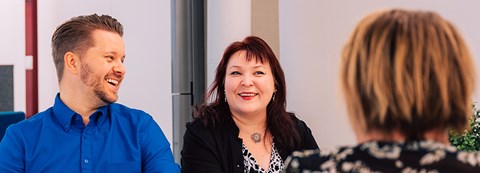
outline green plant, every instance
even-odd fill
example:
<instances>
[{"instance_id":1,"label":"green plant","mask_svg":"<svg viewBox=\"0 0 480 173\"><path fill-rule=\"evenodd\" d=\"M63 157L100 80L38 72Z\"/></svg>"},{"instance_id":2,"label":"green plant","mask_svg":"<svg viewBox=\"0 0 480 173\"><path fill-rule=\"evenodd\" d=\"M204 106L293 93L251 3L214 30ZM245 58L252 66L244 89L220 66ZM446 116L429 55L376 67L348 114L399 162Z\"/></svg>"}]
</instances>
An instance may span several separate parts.
<instances>
[{"instance_id":1,"label":"green plant","mask_svg":"<svg viewBox=\"0 0 480 173\"><path fill-rule=\"evenodd\" d=\"M463 134L455 134L452 130L450 133L449 139L452 145L456 146L459 150L466 151L480 151L480 111L474 104L472 107L472 113L473 115L470 120L470 129L466 129Z\"/></svg>"}]
</instances>

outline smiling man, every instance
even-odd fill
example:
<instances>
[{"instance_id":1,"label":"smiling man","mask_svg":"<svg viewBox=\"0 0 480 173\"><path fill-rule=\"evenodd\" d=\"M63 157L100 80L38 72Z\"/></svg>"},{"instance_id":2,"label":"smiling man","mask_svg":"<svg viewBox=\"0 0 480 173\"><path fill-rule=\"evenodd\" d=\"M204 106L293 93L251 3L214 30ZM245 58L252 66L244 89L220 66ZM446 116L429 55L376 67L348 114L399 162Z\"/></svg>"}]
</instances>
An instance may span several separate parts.
<instances>
[{"instance_id":1,"label":"smiling man","mask_svg":"<svg viewBox=\"0 0 480 173\"><path fill-rule=\"evenodd\" d=\"M123 39L123 26L115 19L109 15L91 15L74 17L58 27L52 38L52 53L58 76L60 92L56 96L54 105L45 111L37 114L31 118L9 127L0 145L0 172L47 172L51 173L62 172L103 172L179 172L179 167L174 161L169 143L162 131L149 114L115 103L118 98L118 91L126 72L124 64L125 56L125 47Z\"/></svg>"}]
</instances>

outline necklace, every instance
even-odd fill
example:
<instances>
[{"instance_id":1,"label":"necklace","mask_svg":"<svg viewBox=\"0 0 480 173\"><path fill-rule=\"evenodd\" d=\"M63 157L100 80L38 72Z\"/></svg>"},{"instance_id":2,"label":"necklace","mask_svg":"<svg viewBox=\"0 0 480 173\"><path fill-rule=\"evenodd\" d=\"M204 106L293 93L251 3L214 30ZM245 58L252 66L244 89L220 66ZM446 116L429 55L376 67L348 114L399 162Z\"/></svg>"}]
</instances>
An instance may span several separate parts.
<instances>
[{"instance_id":1,"label":"necklace","mask_svg":"<svg viewBox=\"0 0 480 173\"><path fill-rule=\"evenodd\" d=\"M255 143L259 143L262 139L262 135L260 133L256 132L252 133L250 136L251 140ZM249 133L245 131L239 128L242 132L243 131L243 132L248 134ZM261 132L264 133L266 129Z\"/></svg>"}]
</instances>

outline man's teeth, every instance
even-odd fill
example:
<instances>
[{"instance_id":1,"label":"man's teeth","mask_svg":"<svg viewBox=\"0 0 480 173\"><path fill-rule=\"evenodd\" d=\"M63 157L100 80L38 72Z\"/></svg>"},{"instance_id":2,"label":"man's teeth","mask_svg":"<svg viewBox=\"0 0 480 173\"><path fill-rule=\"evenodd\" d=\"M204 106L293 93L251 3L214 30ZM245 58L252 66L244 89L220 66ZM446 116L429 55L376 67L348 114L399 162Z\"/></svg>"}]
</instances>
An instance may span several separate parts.
<instances>
[{"instance_id":1,"label":"man's teeth","mask_svg":"<svg viewBox=\"0 0 480 173\"><path fill-rule=\"evenodd\" d=\"M107 82L114 85L118 85L119 82L117 80L111 79L107 79Z\"/></svg>"},{"instance_id":2,"label":"man's teeth","mask_svg":"<svg viewBox=\"0 0 480 173\"><path fill-rule=\"evenodd\" d=\"M238 95L241 95L239 96L246 97L252 97L256 95L255 93L242 93Z\"/></svg>"}]
</instances>

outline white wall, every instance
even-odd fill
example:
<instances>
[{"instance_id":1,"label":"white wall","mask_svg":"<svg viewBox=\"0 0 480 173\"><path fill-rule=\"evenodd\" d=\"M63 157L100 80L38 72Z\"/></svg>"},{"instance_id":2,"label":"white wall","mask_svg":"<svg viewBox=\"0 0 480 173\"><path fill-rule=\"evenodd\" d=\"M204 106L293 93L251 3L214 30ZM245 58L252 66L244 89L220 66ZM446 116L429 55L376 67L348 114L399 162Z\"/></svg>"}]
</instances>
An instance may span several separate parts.
<instances>
[{"instance_id":1,"label":"white wall","mask_svg":"<svg viewBox=\"0 0 480 173\"><path fill-rule=\"evenodd\" d=\"M393 0L389 1L377 0L340 0L332 1L300 0L296 1L286 0L280 0L279 5L280 47L281 63L286 73L288 92L287 91L288 109L297 113L311 128L318 143L321 148L330 148L337 145L350 144L355 143L355 139L348 123L346 112L339 88L338 75L338 58L344 42L359 20L369 12L382 8L391 7L400 7L412 9L426 9L436 11L446 18L452 21L463 34L476 60L478 67L480 40L480 25L478 21L480 1L468 0L463 1L407 0ZM480 101L478 95L475 100Z\"/></svg>"},{"instance_id":2,"label":"white wall","mask_svg":"<svg viewBox=\"0 0 480 173\"><path fill-rule=\"evenodd\" d=\"M79 15L83 15L95 13L100 14L107 14L111 15L120 21L124 27L124 36L126 47L126 57L125 64L127 71L125 79L119 93L119 98L118 102L134 108L143 110L151 114L160 126L171 143L172 141L172 108L171 83L171 1L143 0L136 1L122 0L104 0L100 1L90 0L53 0L45 1L39 0L38 5L38 34L39 62L39 111L42 111L53 105L55 95L59 91L56 74L51 54L51 37L56 27L72 17Z\"/></svg>"},{"instance_id":3,"label":"white wall","mask_svg":"<svg viewBox=\"0 0 480 173\"><path fill-rule=\"evenodd\" d=\"M338 82L338 58L342 45L357 22L370 11L386 7L399 7L434 10L453 22L464 35L474 56L478 57L480 49L480 24L476 18L480 13L477 9L480 3L474 0L455 1L415 0L394 0L390 1L374 0L342 0L332 1L300 0L296 1L279 0L280 60L286 74L288 110L293 111L311 127L320 147L329 148L338 145L355 143L353 134L348 124L344 104L341 98ZM171 34L170 1L142 0L143 1L113 0L96 1L92 0L52 0L46 1L38 0L39 72L39 110L42 111L51 106L58 89L57 79L51 55L50 38L56 26L76 15L95 13L112 15L124 23L125 29L127 75L121 88L119 102L135 108L142 109L152 114L171 142L172 136L171 70ZM212 82L215 69L226 46L251 34L251 0L212 0L207 2L207 63L208 85ZM23 63L24 49L24 1L0 1L0 20L9 23L9 27L0 27L0 38L8 38L0 40L0 63L8 61L5 57L19 57ZM16 84L17 90L24 91L24 84ZM25 71L15 71L16 76L24 76ZM22 100L20 110L25 109L25 100ZM480 101L480 97L476 96L474 101Z\"/></svg>"},{"instance_id":4,"label":"white wall","mask_svg":"<svg viewBox=\"0 0 480 173\"><path fill-rule=\"evenodd\" d=\"M226 47L231 43L235 41L240 41L247 36L251 35L251 0L211 0L207 2L207 49L206 53L207 61L207 87L212 83L215 77L215 71L217 66L220 61Z\"/></svg>"},{"instance_id":5,"label":"white wall","mask_svg":"<svg viewBox=\"0 0 480 173\"><path fill-rule=\"evenodd\" d=\"M14 71L14 111L19 111L26 112L26 85L25 81L26 77L25 64L25 16L25 1L4 1L0 1L0 21L3 23L0 27L0 65L13 65Z\"/></svg>"}]
</instances>

